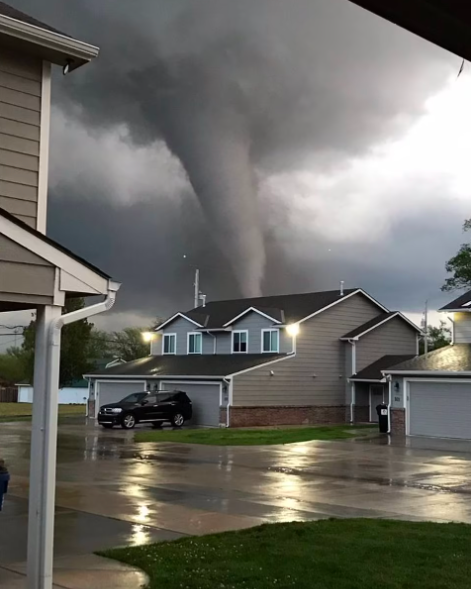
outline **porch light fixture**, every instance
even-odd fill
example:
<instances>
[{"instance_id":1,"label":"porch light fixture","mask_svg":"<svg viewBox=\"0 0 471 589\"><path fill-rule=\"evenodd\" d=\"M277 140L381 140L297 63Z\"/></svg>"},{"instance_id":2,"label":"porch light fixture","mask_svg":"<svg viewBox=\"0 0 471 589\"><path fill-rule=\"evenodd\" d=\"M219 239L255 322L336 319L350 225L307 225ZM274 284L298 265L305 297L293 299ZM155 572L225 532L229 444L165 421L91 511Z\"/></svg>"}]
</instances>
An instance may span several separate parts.
<instances>
[{"instance_id":1,"label":"porch light fixture","mask_svg":"<svg viewBox=\"0 0 471 589\"><path fill-rule=\"evenodd\" d=\"M148 343L152 342L155 336L156 335L152 332L143 332L142 335L144 342Z\"/></svg>"},{"instance_id":2,"label":"porch light fixture","mask_svg":"<svg viewBox=\"0 0 471 589\"><path fill-rule=\"evenodd\" d=\"M286 327L286 332L287 330L288 335L293 336L293 337L298 335L299 331L299 324L295 323L296 324L291 324Z\"/></svg>"}]
</instances>

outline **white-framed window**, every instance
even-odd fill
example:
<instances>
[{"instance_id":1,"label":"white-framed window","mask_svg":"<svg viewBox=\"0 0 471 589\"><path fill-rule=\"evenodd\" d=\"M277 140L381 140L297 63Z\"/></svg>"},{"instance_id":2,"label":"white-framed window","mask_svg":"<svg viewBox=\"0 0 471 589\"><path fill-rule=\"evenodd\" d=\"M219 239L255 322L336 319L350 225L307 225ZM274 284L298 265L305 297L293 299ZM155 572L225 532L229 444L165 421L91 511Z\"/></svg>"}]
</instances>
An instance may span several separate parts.
<instances>
[{"instance_id":1,"label":"white-framed window","mask_svg":"<svg viewBox=\"0 0 471 589\"><path fill-rule=\"evenodd\" d=\"M187 354L202 354L202 334L197 332L190 332L187 336Z\"/></svg>"},{"instance_id":2,"label":"white-framed window","mask_svg":"<svg viewBox=\"0 0 471 589\"><path fill-rule=\"evenodd\" d=\"M279 329L262 329L262 353L279 353Z\"/></svg>"},{"instance_id":3,"label":"white-framed window","mask_svg":"<svg viewBox=\"0 0 471 589\"><path fill-rule=\"evenodd\" d=\"M175 333L169 333L163 335L162 350L163 355L167 354L176 354L176 339L177 337Z\"/></svg>"},{"instance_id":4,"label":"white-framed window","mask_svg":"<svg viewBox=\"0 0 471 589\"><path fill-rule=\"evenodd\" d=\"M248 330L242 330L238 331L232 331L232 353L248 353Z\"/></svg>"}]
</instances>

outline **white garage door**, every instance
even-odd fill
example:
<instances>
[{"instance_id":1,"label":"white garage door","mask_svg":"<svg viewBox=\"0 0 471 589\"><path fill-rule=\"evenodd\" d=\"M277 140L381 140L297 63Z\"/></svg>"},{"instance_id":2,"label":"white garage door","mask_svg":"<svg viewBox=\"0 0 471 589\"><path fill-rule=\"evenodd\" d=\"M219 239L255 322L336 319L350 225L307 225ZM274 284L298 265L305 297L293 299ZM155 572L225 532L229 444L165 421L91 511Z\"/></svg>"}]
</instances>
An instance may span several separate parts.
<instances>
[{"instance_id":1,"label":"white garage door","mask_svg":"<svg viewBox=\"0 0 471 589\"><path fill-rule=\"evenodd\" d=\"M411 382L409 392L409 405L410 435L460 439L471 439L471 384L452 382L448 383L428 382Z\"/></svg>"},{"instance_id":2,"label":"white garage door","mask_svg":"<svg viewBox=\"0 0 471 589\"><path fill-rule=\"evenodd\" d=\"M219 384L208 384L173 382L166 382L162 384L161 388L165 390L177 390L184 391L192 401L193 417L189 423L193 425L214 426L219 426L219 420L220 394L220 388Z\"/></svg>"},{"instance_id":3,"label":"white garage door","mask_svg":"<svg viewBox=\"0 0 471 589\"><path fill-rule=\"evenodd\" d=\"M114 403L119 401L128 395L132 393L144 391L146 390L146 383L142 381L125 382L101 381L98 384L98 406L102 406L110 403Z\"/></svg>"}]
</instances>

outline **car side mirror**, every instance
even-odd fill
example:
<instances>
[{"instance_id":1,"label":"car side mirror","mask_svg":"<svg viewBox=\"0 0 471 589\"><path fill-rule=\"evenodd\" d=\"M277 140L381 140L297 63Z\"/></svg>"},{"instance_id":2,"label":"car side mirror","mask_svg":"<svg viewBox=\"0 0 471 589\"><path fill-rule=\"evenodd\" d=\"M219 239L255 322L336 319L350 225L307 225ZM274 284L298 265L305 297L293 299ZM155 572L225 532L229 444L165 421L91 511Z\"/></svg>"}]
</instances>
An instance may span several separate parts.
<instances>
[{"instance_id":1,"label":"car side mirror","mask_svg":"<svg viewBox=\"0 0 471 589\"><path fill-rule=\"evenodd\" d=\"M148 402L147 400L142 400L141 403L141 405L145 405L149 403Z\"/></svg>"}]
</instances>

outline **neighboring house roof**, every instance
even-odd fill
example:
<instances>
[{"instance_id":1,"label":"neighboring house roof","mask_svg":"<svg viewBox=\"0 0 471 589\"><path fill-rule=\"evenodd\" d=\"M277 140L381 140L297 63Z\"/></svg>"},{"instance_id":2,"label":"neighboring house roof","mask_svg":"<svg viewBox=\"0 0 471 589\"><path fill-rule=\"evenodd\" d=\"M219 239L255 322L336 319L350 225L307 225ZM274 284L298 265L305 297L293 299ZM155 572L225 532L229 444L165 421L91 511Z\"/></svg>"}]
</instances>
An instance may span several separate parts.
<instances>
[{"instance_id":1,"label":"neighboring house roof","mask_svg":"<svg viewBox=\"0 0 471 589\"><path fill-rule=\"evenodd\" d=\"M455 344L431 352L413 359L388 368L383 370L385 374L421 374L448 375L452 376L471 375L471 345L467 344Z\"/></svg>"},{"instance_id":2,"label":"neighboring house roof","mask_svg":"<svg viewBox=\"0 0 471 589\"><path fill-rule=\"evenodd\" d=\"M242 354L238 355L176 355L150 356L136 360L107 369L85 375L85 377L119 377L126 376L147 378L152 377L192 377L199 378L224 377L277 361L292 357L292 355L268 354Z\"/></svg>"},{"instance_id":3,"label":"neighboring house roof","mask_svg":"<svg viewBox=\"0 0 471 589\"><path fill-rule=\"evenodd\" d=\"M221 329L235 318L251 308L257 309L265 314L277 320L281 320L286 324L301 322L316 314L321 312L336 304L340 303L357 294L367 297L383 312L389 312L386 308L361 289L346 289L343 296L340 295L339 290L308 293L279 295L263 297L209 302L203 307L198 307L181 314L200 323L202 314L206 314L205 329Z\"/></svg>"},{"instance_id":4,"label":"neighboring house roof","mask_svg":"<svg viewBox=\"0 0 471 589\"><path fill-rule=\"evenodd\" d=\"M111 277L86 260L77 255L73 252L40 232L34 229L16 217L0 207L0 217L3 217L25 231L44 242L67 255L86 267L87 267L97 274L104 278L108 279Z\"/></svg>"},{"instance_id":5,"label":"neighboring house roof","mask_svg":"<svg viewBox=\"0 0 471 589\"><path fill-rule=\"evenodd\" d=\"M39 28L66 36L69 36L56 29L28 15L5 3L0 1L0 15L2 15L19 21Z\"/></svg>"},{"instance_id":6,"label":"neighboring house roof","mask_svg":"<svg viewBox=\"0 0 471 589\"><path fill-rule=\"evenodd\" d=\"M247 314L252 313L250 312L256 313L276 323L282 323L284 314L282 309L271 309L257 306L259 307L250 307L246 309L241 313L234 317L222 327L226 327L234 323L240 319Z\"/></svg>"},{"instance_id":7,"label":"neighboring house roof","mask_svg":"<svg viewBox=\"0 0 471 589\"><path fill-rule=\"evenodd\" d=\"M389 312L387 313L382 313L373 319L358 327L343 336L340 340L356 340L373 330L394 318L399 317L421 334L421 329L399 312Z\"/></svg>"},{"instance_id":8,"label":"neighboring house roof","mask_svg":"<svg viewBox=\"0 0 471 589\"><path fill-rule=\"evenodd\" d=\"M438 311L471 311L471 291L466 293L455 299L440 309Z\"/></svg>"},{"instance_id":9,"label":"neighboring house roof","mask_svg":"<svg viewBox=\"0 0 471 589\"><path fill-rule=\"evenodd\" d=\"M410 354L408 355L386 355L377 360L357 373L351 376L349 380L358 381L381 381L384 377L382 371L383 371L391 367L416 357Z\"/></svg>"}]
</instances>

